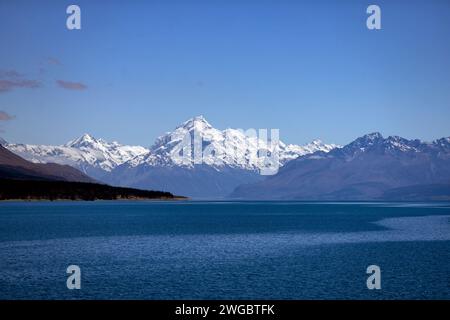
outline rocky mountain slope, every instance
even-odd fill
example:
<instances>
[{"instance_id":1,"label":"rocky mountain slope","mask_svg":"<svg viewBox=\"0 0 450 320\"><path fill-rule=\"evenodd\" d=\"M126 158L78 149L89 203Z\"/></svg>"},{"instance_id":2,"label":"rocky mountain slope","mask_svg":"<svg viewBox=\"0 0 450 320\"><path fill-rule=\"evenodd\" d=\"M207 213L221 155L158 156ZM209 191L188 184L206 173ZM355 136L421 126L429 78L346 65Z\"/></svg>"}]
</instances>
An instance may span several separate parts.
<instances>
[{"instance_id":1,"label":"rocky mountain slope","mask_svg":"<svg viewBox=\"0 0 450 320\"><path fill-rule=\"evenodd\" d=\"M344 147L335 149L327 153L317 152L300 157L290 162L280 170L278 174L258 182L240 186L231 194L231 198L250 199L286 199L309 200L378 200L387 199L391 200L400 199L433 199L432 190L443 190L441 186L450 185L450 138L444 138L429 142L423 142L419 140L409 140L396 136L392 136L385 138L379 133L372 133L359 138ZM435 199L445 199L445 194L436 195ZM421 190L426 191L427 197L421 195Z\"/></svg>"}]
</instances>

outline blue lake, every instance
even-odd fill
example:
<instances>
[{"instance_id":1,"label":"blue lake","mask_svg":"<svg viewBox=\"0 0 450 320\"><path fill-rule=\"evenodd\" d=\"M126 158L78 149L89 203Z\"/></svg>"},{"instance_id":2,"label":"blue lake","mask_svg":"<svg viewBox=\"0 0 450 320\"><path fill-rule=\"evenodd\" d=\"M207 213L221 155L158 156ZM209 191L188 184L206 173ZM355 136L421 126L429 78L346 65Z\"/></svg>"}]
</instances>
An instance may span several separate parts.
<instances>
[{"instance_id":1,"label":"blue lake","mask_svg":"<svg viewBox=\"0 0 450 320\"><path fill-rule=\"evenodd\" d=\"M291 202L6 202L0 204L0 299L350 299L450 299L450 203L411 204L405 203L313 203ZM73 264L81 267L81 290L68 290L66 286L66 268ZM368 290L366 284L366 267L374 264L381 268L381 290Z\"/></svg>"}]
</instances>

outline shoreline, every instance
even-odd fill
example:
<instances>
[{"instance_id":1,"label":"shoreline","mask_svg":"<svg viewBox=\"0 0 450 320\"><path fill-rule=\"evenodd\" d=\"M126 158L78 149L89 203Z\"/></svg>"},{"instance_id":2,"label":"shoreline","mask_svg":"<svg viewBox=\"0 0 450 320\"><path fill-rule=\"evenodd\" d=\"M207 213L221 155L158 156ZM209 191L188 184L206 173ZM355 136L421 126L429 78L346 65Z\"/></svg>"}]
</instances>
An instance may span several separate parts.
<instances>
[{"instance_id":1,"label":"shoreline","mask_svg":"<svg viewBox=\"0 0 450 320\"><path fill-rule=\"evenodd\" d=\"M16 199L0 199L0 203L5 202L94 202L103 201L114 202L137 201L142 201L140 202L149 201L186 201L191 199L187 197L178 196L172 197L174 198L169 197L155 198L131 198L109 199L95 199L91 200L79 199L61 198L55 199L44 199L46 198L38 199L24 199L20 198Z\"/></svg>"},{"instance_id":2,"label":"shoreline","mask_svg":"<svg viewBox=\"0 0 450 320\"><path fill-rule=\"evenodd\" d=\"M189 198L179 195L175 195L169 192L154 190L145 190L126 187L120 187L103 184L95 183L78 182L55 180L26 180L0 179L0 201L94 201L98 200L123 201L132 201L155 200L161 201L176 200L186 200Z\"/></svg>"}]
</instances>

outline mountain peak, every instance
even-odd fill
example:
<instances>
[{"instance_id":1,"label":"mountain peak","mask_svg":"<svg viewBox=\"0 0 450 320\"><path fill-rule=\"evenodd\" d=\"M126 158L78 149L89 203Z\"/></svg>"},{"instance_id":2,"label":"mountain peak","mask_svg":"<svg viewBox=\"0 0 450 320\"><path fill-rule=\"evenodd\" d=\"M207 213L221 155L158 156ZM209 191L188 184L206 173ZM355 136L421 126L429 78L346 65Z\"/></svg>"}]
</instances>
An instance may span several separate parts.
<instances>
[{"instance_id":1,"label":"mountain peak","mask_svg":"<svg viewBox=\"0 0 450 320\"><path fill-rule=\"evenodd\" d=\"M82 139L88 140L93 139L93 135L92 137L89 133L85 133L79 138Z\"/></svg>"},{"instance_id":2,"label":"mountain peak","mask_svg":"<svg viewBox=\"0 0 450 320\"><path fill-rule=\"evenodd\" d=\"M64 146L71 147L80 147L90 145L93 143L97 142L97 141L94 137L87 133L84 133L83 135L76 139L70 141Z\"/></svg>"},{"instance_id":3,"label":"mountain peak","mask_svg":"<svg viewBox=\"0 0 450 320\"><path fill-rule=\"evenodd\" d=\"M373 141L383 139L383 137L381 133L379 132L373 132L368 134L367 134L362 137L363 139Z\"/></svg>"},{"instance_id":4,"label":"mountain peak","mask_svg":"<svg viewBox=\"0 0 450 320\"><path fill-rule=\"evenodd\" d=\"M373 145L378 143L384 141L384 139L380 132L374 132L372 133L366 134L363 136L358 138L346 146L348 146L365 147Z\"/></svg>"},{"instance_id":5,"label":"mountain peak","mask_svg":"<svg viewBox=\"0 0 450 320\"><path fill-rule=\"evenodd\" d=\"M207 121L203 115L199 115L189 119L186 121L180 126L177 128L183 128L187 130L198 129L196 130L201 130L209 128L212 128L211 124Z\"/></svg>"},{"instance_id":6,"label":"mountain peak","mask_svg":"<svg viewBox=\"0 0 450 320\"><path fill-rule=\"evenodd\" d=\"M365 152L370 149L371 149L375 146L382 144L385 140L382 135L378 132L372 132L356 139L342 148L341 151L335 151L341 153L348 155L354 155L361 152Z\"/></svg>"},{"instance_id":7,"label":"mountain peak","mask_svg":"<svg viewBox=\"0 0 450 320\"><path fill-rule=\"evenodd\" d=\"M203 115L199 115L192 118L197 121L202 121L207 122L204 116Z\"/></svg>"},{"instance_id":8,"label":"mountain peak","mask_svg":"<svg viewBox=\"0 0 450 320\"><path fill-rule=\"evenodd\" d=\"M303 155L319 151L327 152L338 146L324 144L321 140L316 140L309 144L303 146L295 145L286 145L282 141L274 142L265 137L248 134L244 130L227 128L223 130L212 127L202 115L191 118L180 125L172 132L168 132L157 139L150 149L151 153L146 159L136 159L129 163L134 167L141 164L155 166L179 165L192 168L197 164L204 163L216 168L229 167L255 171L265 168L265 157L261 156L263 149L271 154L276 150L276 159L281 167L288 161ZM179 161L180 143L183 143L183 150L187 155L182 162ZM190 134L186 141L186 134Z\"/></svg>"},{"instance_id":9,"label":"mountain peak","mask_svg":"<svg viewBox=\"0 0 450 320\"><path fill-rule=\"evenodd\" d=\"M450 137L445 137L438 139L434 141L433 140L433 144L443 147L447 147L446 148L450 147Z\"/></svg>"},{"instance_id":10,"label":"mountain peak","mask_svg":"<svg viewBox=\"0 0 450 320\"><path fill-rule=\"evenodd\" d=\"M430 142L424 142L418 139L410 140L396 135L385 138L379 133L375 132L376 133L367 134L355 140L342 148L342 152L338 151L330 154L333 155L339 152L344 155L352 157L361 153L379 153L388 154L411 153L418 153L423 152L427 153L448 152L450 146L449 141L444 138Z\"/></svg>"},{"instance_id":11,"label":"mountain peak","mask_svg":"<svg viewBox=\"0 0 450 320\"><path fill-rule=\"evenodd\" d=\"M9 143L7 141L0 137L0 145L6 145Z\"/></svg>"},{"instance_id":12,"label":"mountain peak","mask_svg":"<svg viewBox=\"0 0 450 320\"><path fill-rule=\"evenodd\" d=\"M323 141L319 139L314 139L311 143L311 144L316 145L324 145Z\"/></svg>"}]
</instances>

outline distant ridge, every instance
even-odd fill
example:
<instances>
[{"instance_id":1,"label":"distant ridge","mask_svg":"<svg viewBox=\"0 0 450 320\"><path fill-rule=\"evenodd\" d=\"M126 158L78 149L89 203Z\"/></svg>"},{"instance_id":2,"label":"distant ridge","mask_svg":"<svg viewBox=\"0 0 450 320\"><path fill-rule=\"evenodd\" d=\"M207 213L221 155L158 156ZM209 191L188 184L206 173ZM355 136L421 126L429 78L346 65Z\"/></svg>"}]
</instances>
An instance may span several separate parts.
<instances>
[{"instance_id":1,"label":"distant ridge","mask_svg":"<svg viewBox=\"0 0 450 320\"><path fill-rule=\"evenodd\" d=\"M123 145L117 142L108 142L102 139L98 139L88 134L83 135L63 145L58 146L20 144L5 144L6 148L29 161L36 163L55 163L69 165L98 180L119 165L139 155L147 153L149 150L143 147Z\"/></svg>"},{"instance_id":2,"label":"distant ridge","mask_svg":"<svg viewBox=\"0 0 450 320\"><path fill-rule=\"evenodd\" d=\"M34 180L58 180L65 181L88 182L95 182L95 180L82 173L76 169L70 166L51 163L45 164L40 164L32 163L18 156L0 145L0 178L7 179L19 179L23 180L27 179Z\"/></svg>"},{"instance_id":3,"label":"distant ridge","mask_svg":"<svg viewBox=\"0 0 450 320\"><path fill-rule=\"evenodd\" d=\"M432 142L423 142L419 140L410 140L395 136L385 138L379 133L375 132L361 137L341 148L335 149L328 153L317 152L297 158L281 168L277 175L269 177L262 181L237 187L231 194L230 198L247 199L320 200L342 201L363 200L404 200L413 201L450 199L450 137L438 139Z\"/></svg>"},{"instance_id":4,"label":"distant ridge","mask_svg":"<svg viewBox=\"0 0 450 320\"><path fill-rule=\"evenodd\" d=\"M37 164L29 162L9 151L0 145L0 200L100 200L137 199L175 199L184 197L175 197L170 192L151 191L128 188L121 188L95 183L95 181L72 167L65 165L60 165L51 163L47 164Z\"/></svg>"}]
</instances>

